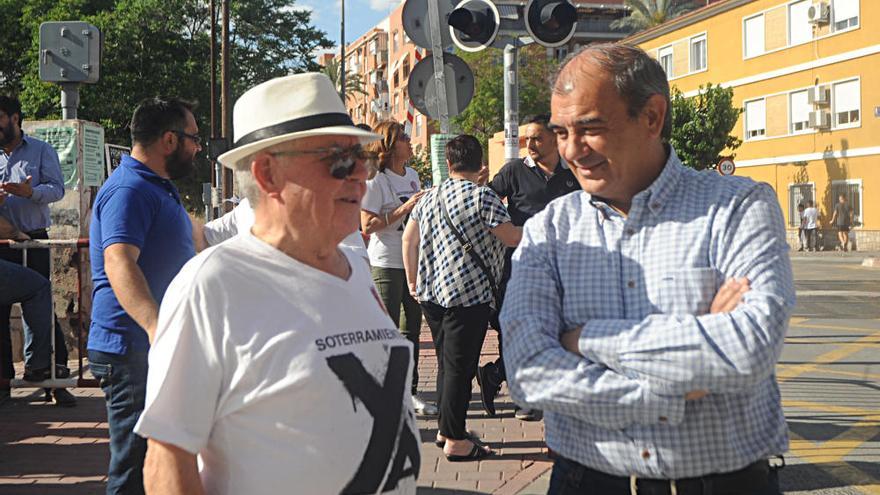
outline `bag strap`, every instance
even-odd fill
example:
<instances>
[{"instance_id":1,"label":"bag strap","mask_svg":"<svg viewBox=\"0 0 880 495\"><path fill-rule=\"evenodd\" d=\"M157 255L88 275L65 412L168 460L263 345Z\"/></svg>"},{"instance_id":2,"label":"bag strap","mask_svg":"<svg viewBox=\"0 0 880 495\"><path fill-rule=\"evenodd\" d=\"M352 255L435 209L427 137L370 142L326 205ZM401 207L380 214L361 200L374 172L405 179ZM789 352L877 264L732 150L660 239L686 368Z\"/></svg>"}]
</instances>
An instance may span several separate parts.
<instances>
[{"instance_id":1,"label":"bag strap","mask_svg":"<svg viewBox=\"0 0 880 495\"><path fill-rule=\"evenodd\" d=\"M445 222L470 258L483 272L487 276L496 304L500 302L499 297L498 288L493 275L480 256L475 250L473 244L457 229L450 216L446 207L445 200L442 196L443 189L442 184L437 193L437 199L440 204L441 209Z\"/></svg>"}]
</instances>

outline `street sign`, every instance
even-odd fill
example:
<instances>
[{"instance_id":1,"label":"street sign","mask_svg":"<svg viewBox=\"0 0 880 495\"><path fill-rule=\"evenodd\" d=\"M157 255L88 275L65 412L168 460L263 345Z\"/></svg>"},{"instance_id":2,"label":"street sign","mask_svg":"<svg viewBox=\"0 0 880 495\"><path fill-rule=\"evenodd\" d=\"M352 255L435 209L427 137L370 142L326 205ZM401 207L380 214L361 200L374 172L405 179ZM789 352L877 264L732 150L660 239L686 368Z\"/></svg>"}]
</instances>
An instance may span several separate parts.
<instances>
[{"instance_id":1,"label":"street sign","mask_svg":"<svg viewBox=\"0 0 880 495\"><path fill-rule=\"evenodd\" d=\"M445 80L446 100L448 107L448 116L452 117L460 114L472 99L474 92L474 79L473 72L461 58L449 53L443 53L443 79ZM434 78L435 74L432 58L425 58L416 64L412 70L408 80L408 86L410 98L414 106L422 113L434 119L440 119L440 100Z\"/></svg>"},{"instance_id":2,"label":"street sign","mask_svg":"<svg viewBox=\"0 0 880 495\"><path fill-rule=\"evenodd\" d=\"M730 158L723 158L717 165L717 169L719 173L726 176L733 175L736 169L734 161Z\"/></svg>"},{"instance_id":3,"label":"street sign","mask_svg":"<svg viewBox=\"0 0 880 495\"><path fill-rule=\"evenodd\" d=\"M402 14L402 22L405 33L413 43L422 48L433 51L431 34L432 26L429 21L428 0L406 0ZM439 31L442 46L444 50L452 46L452 41L449 31L446 27L446 20L454 8L454 0L430 0L437 4L441 21Z\"/></svg>"},{"instance_id":4,"label":"street sign","mask_svg":"<svg viewBox=\"0 0 880 495\"><path fill-rule=\"evenodd\" d=\"M119 166L124 155L130 155L131 151L130 147L111 144L105 144L105 152L106 174L105 179Z\"/></svg>"},{"instance_id":5,"label":"street sign","mask_svg":"<svg viewBox=\"0 0 880 495\"><path fill-rule=\"evenodd\" d=\"M42 81L62 83L96 83L99 78L101 47L101 34L97 27L86 22L72 21L63 22L45 22L40 25L40 47L39 76Z\"/></svg>"}]
</instances>

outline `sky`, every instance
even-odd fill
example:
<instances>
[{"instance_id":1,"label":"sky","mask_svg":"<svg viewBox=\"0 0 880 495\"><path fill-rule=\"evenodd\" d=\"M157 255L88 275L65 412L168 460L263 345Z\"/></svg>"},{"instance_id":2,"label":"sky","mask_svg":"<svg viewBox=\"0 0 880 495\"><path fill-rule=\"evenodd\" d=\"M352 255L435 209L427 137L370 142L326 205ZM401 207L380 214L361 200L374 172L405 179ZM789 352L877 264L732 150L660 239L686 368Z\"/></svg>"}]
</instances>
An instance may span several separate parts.
<instances>
[{"instance_id":1,"label":"sky","mask_svg":"<svg viewBox=\"0 0 880 495\"><path fill-rule=\"evenodd\" d=\"M349 43L356 39L389 15L403 0L344 0L346 9L346 42ZM312 12L312 24L327 33L327 37L338 46L340 35L340 22L341 0L296 0L294 8L306 9Z\"/></svg>"}]
</instances>

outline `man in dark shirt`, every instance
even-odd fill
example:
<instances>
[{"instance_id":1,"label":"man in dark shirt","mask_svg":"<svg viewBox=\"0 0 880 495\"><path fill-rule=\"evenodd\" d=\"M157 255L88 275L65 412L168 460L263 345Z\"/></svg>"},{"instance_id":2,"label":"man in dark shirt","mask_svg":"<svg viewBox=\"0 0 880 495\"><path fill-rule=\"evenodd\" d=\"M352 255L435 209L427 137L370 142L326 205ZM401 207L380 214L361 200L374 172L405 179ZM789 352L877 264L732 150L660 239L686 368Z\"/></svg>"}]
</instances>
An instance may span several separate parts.
<instances>
[{"instance_id":1,"label":"man in dark shirt","mask_svg":"<svg viewBox=\"0 0 880 495\"><path fill-rule=\"evenodd\" d=\"M558 152L555 134L548 129L549 115L544 114L525 119L526 125L524 136L528 155L524 158L512 160L505 164L489 183L489 187L507 201L508 210L514 226L521 226L531 217L540 211L551 201L580 188L571 171ZM481 395L484 408L491 417L495 414L494 399L500 389L500 385L506 378L502 355L498 360L481 367L478 372L481 388ZM510 262L514 247L506 251L505 263L500 290L502 297L510 274ZM517 418L524 420L539 420L541 416L540 411L517 408L515 414ZM492 323L492 328L500 329L496 318ZM499 353L501 335L499 330Z\"/></svg>"},{"instance_id":2,"label":"man in dark shirt","mask_svg":"<svg viewBox=\"0 0 880 495\"><path fill-rule=\"evenodd\" d=\"M838 236L840 247L843 251L848 251L849 237L849 231L853 221L853 210L847 203L846 195L840 194L837 203L834 208L831 224L838 229Z\"/></svg>"}]
</instances>

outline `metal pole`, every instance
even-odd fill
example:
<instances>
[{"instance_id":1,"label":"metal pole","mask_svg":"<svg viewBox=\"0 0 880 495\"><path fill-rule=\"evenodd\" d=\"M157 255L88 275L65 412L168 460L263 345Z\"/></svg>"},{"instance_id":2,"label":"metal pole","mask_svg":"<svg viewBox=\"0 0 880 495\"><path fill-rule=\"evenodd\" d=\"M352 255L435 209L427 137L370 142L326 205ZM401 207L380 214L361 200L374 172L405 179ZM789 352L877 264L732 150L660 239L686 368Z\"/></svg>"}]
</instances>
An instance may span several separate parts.
<instances>
[{"instance_id":1,"label":"metal pole","mask_svg":"<svg viewBox=\"0 0 880 495\"><path fill-rule=\"evenodd\" d=\"M232 110L230 104L230 13L229 0L222 0L222 6L221 75L221 133L227 144L231 145L232 137ZM220 168L222 179L222 198L229 198L232 194L232 170ZM220 213L224 213L228 203L220 203Z\"/></svg>"},{"instance_id":2,"label":"metal pole","mask_svg":"<svg viewBox=\"0 0 880 495\"><path fill-rule=\"evenodd\" d=\"M345 33L345 0L341 0L341 22L340 45L340 57L339 70L340 94L344 105L346 102L346 61L345 59L346 55L345 50L346 46Z\"/></svg>"},{"instance_id":3,"label":"metal pole","mask_svg":"<svg viewBox=\"0 0 880 495\"><path fill-rule=\"evenodd\" d=\"M438 110L440 128L440 132L444 134L449 134L449 117L448 104L446 96L445 66L443 58L444 53L440 31L443 27L443 21L440 17L438 1L428 0L428 12L431 38L432 56L434 72L434 80L436 87L436 102Z\"/></svg>"},{"instance_id":4,"label":"metal pole","mask_svg":"<svg viewBox=\"0 0 880 495\"><path fill-rule=\"evenodd\" d=\"M210 0L210 34L211 38L210 47L210 137L213 142L218 136L218 131L216 110L217 106L216 55L216 27L217 15L216 0ZM211 172L211 187L216 188L221 187L221 181L222 169L219 162L213 161ZM213 196L209 189L207 197L203 196L206 207L206 222L215 218L215 206L211 199Z\"/></svg>"},{"instance_id":5,"label":"metal pole","mask_svg":"<svg viewBox=\"0 0 880 495\"><path fill-rule=\"evenodd\" d=\"M505 160L517 159L519 155L519 140L518 129L519 125L518 76L518 40L514 39L511 44L506 45L504 49L504 98L505 120Z\"/></svg>"},{"instance_id":6,"label":"metal pole","mask_svg":"<svg viewBox=\"0 0 880 495\"><path fill-rule=\"evenodd\" d=\"M77 119L77 112L79 101L79 83L60 83L61 89L61 97L62 119L67 120L72 120Z\"/></svg>"}]
</instances>

